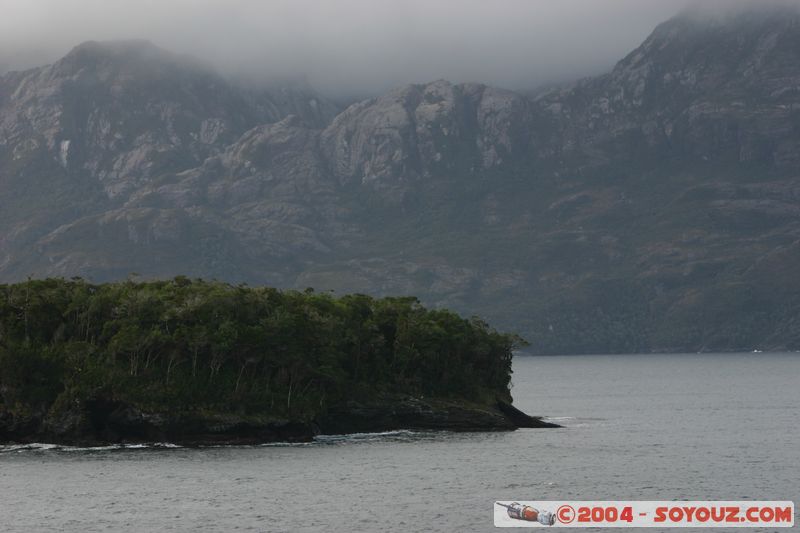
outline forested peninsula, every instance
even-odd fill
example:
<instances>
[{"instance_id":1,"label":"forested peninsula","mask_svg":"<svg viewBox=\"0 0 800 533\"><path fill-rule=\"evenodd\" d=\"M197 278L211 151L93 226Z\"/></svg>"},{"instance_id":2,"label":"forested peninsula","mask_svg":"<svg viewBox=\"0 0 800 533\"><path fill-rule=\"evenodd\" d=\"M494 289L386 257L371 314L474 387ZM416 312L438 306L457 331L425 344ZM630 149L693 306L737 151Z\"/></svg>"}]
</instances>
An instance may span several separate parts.
<instances>
[{"instance_id":1,"label":"forested peninsula","mask_svg":"<svg viewBox=\"0 0 800 533\"><path fill-rule=\"evenodd\" d=\"M365 295L334 296L326 294L240 286L177 277L168 281L92 284L80 279L47 279L0 286L0 442L49 442L86 445L125 442L172 442L190 444L308 441L318 434L403 429L495 430L552 426L538 418L525 415L511 406L510 384L512 349L521 339L496 332L478 318L467 320L447 310L428 310L412 297L376 299Z\"/></svg>"}]
</instances>

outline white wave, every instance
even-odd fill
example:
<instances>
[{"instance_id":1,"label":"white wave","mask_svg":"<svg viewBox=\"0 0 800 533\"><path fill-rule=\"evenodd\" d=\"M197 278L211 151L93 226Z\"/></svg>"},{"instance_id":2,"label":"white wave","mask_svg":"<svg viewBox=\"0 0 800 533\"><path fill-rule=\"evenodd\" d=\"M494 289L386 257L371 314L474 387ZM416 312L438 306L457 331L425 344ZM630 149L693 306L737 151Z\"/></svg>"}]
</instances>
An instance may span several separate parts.
<instances>
[{"instance_id":1,"label":"white wave","mask_svg":"<svg viewBox=\"0 0 800 533\"><path fill-rule=\"evenodd\" d=\"M0 453L27 452L45 452L49 451L64 452L91 452L121 450L134 449L147 449L180 448L182 447L172 443L160 443L119 444L99 446L73 446L43 443L17 444L0 446Z\"/></svg>"},{"instance_id":2,"label":"white wave","mask_svg":"<svg viewBox=\"0 0 800 533\"><path fill-rule=\"evenodd\" d=\"M127 444L118 445L124 449L142 449L175 448L182 448L182 446L177 444L166 442L158 442L154 443Z\"/></svg>"},{"instance_id":3,"label":"white wave","mask_svg":"<svg viewBox=\"0 0 800 533\"><path fill-rule=\"evenodd\" d=\"M330 434L320 435L315 438L315 440L352 440L368 438L372 438L390 436L409 436L422 433L412 430L391 430L393 431L356 433L340 434Z\"/></svg>"},{"instance_id":4,"label":"white wave","mask_svg":"<svg viewBox=\"0 0 800 533\"><path fill-rule=\"evenodd\" d=\"M0 453L22 452L29 451L38 451L58 449L60 445L41 443L31 443L29 444L22 444L6 445L0 446Z\"/></svg>"}]
</instances>

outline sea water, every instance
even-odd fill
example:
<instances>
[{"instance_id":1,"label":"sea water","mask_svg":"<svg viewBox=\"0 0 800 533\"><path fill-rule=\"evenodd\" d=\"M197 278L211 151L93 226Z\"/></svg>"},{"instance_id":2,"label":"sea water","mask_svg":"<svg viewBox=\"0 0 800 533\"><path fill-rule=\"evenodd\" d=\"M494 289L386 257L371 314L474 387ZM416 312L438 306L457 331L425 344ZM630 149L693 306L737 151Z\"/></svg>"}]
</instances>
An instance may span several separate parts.
<instances>
[{"instance_id":1,"label":"sea water","mask_svg":"<svg viewBox=\"0 0 800 533\"><path fill-rule=\"evenodd\" d=\"M515 404L528 413L545 415L565 428L494 433L398 432L321 437L314 443L239 447L179 448L162 442L147 446L76 448L49 445L0 447L0 531L21 532L56 531L397 531L491 531L494 500L792 500L800 504L800 354L738 354L515 357L513 377Z\"/></svg>"}]
</instances>

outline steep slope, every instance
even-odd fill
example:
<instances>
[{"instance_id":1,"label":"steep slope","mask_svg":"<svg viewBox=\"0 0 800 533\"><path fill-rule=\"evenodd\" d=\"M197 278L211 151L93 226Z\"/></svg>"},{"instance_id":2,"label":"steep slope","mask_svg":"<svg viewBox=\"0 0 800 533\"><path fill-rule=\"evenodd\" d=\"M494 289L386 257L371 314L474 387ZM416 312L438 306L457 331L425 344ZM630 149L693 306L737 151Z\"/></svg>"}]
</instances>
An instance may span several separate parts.
<instances>
[{"instance_id":1,"label":"steep slope","mask_svg":"<svg viewBox=\"0 0 800 533\"><path fill-rule=\"evenodd\" d=\"M441 80L422 86L414 85L397 90L385 96L354 105L338 116L323 134L323 147L326 155L333 165L333 173L341 184L359 182L381 190L403 183L410 183L436 175L464 174L496 167L511 159L524 155L527 148L529 115L527 102L514 93L475 84L454 85Z\"/></svg>"},{"instance_id":2,"label":"steep slope","mask_svg":"<svg viewBox=\"0 0 800 533\"><path fill-rule=\"evenodd\" d=\"M229 145L255 126L277 122L290 115L310 126L325 125L335 113L335 107L306 89L295 87L253 91L237 88L194 59L168 53L143 40L105 43L85 42L52 66L6 75L0 85L0 199L4 208L0 218L4 249L21 250L32 247L39 253L9 253L0 259L0 264L18 277L56 271L109 277L125 276L140 265L131 258L144 251L141 271L164 274L178 265L161 266L159 247L194 266L189 273L225 276L243 259L243 253L222 229L204 213L175 210L173 206L155 206L151 209L138 209L137 199L154 187L221 155ZM142 241L155 248L127 254L125 240L135 245ZM230 258L222 266L207 258L207 248L217 250L216 255Z\"/></svg>"},{"instance_id":3,"label":"steep slope","mask_svg":"<svg viewBox=\"0 0 800 533\"><path fill-rule=\"evenodd\" d=\"M194 61L171 55L145 43L83 44L56 65L0 77L0 280L18 280L30 275L82 275L97 281L122 278L131 272L160 277L182 274L293 287L421 296L425 302L483 316L499 327L520 331L538 352L560 352L800 348L800 281L794 276L800 251L800 10L784 6L751 10L721 17L687 12L659 26L647 40L606 75L528 97L483 85L437 82L409 86L355 104L336 115L333 106L302 87L261 93L238 88Z\"/></svg>"},{"instance_id":4,"label":"steep slope","mask_svg":"<svg viewBox=\"0 0 800 533\"><path fill-rule=\"evenodd\" d=\"M584 157L605 159L639 151L705 160L751 162L786 168L796 165L800 140L790 135L796 125L795 114L800 101L798 58L800 47L799 19L796 8L765 7L716 18L687 12L660 25L644 43L620 62L610 74L541 96L539 103L555 115L565 152L584 150Z\"/></svg>"},{"instance_id":5,"label":"steep slope","mask_svg":"<svg viewBox=\"0 0 800 533\"><path fill-rule=\"evenodd\" d=\"M796 8L779 7L751 10L715 19L689 12L661 25L640 47L619 63L611 74L542 96L537 102L554 115L562 149L560 175L577 181L574 194L555 201L563 227L623 246L619 263L604 271L597 266L584 270L576 291L564 286L545 322L549 326L538 335L562 343L551 316L563 317L569 331L586 330L575 338L575 350L591 350L593 325L599 322L605 332L616 330L628 342L630 324L640 322L643 335L635 346L624 346L620 349L730 349L797 346L798 284L789 276L800 237L798 230L797 164L800 153L800 17ZM632 301L642 304L634 317L619 309L617 321L607 316L613 293L603 287L607 282L633 292ZM765 261L778 277L767 283L764 273ZM621 224L615 229L607 217L617 218Z\"/></svg>"}]
</instances>

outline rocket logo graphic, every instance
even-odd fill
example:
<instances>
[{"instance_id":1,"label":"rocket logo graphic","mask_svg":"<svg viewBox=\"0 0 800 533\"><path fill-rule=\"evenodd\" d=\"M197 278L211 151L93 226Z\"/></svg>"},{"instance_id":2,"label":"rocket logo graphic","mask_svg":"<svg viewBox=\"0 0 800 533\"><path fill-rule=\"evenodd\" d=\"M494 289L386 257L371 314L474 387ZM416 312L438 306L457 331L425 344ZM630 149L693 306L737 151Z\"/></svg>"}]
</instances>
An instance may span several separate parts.
<instances>
[{"instance_id":1,"label":"rocket logo graphic","mask_svg":"<svg viewBox=\"0 0 800 533\"><path fill-rule=\"evenodd\" d=\"M494 525L499 528L523 528L534 529L538 527L577 528L657 528L661 530L669 528L771 527L794 527L794 503L790 501L771 501L761 500L739 501L728 500L712 501L659 501L619 500L595 501L535 500L499 501L495 500L492 509Z\"/></svg>"},{"instance_id":2,"label":"rocket logo graphic","mask_svg":"<svg viewBox=\"0 0 800 533\"><path fill-rule=\"evenodd\" d=\"M518 502L514 502L509 505L498 502L496 504L506 508L509 517L516 520L531 522L537 522L540 524L550 526L554 525L556 518L553 513L545 510L539 510L530 506L522 505Z\"/></svg>"}]
</instances>

